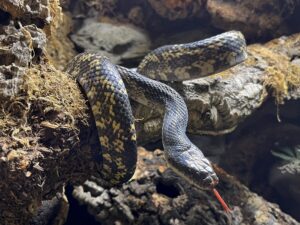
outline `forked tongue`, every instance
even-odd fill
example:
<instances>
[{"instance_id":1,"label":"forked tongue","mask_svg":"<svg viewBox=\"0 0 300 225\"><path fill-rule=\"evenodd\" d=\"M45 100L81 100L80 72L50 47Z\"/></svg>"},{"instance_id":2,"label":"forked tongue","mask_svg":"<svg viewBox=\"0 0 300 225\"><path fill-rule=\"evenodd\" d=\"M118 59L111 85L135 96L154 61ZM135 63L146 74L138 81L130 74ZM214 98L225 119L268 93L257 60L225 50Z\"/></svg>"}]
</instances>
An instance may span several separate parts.
<instances>
[{"instance_id":1,"label":"forked tongue","mask_svg":"<svg viewBox=\"0 0 300 225\"><path fill-rule=\"evenodd\" d=\"M212 190L215 196L222 206L224 211L228 213L232 212L231 211L231 210L223 199L220 195L218 191L214 188Z\"/></svg>"}]
</instances>

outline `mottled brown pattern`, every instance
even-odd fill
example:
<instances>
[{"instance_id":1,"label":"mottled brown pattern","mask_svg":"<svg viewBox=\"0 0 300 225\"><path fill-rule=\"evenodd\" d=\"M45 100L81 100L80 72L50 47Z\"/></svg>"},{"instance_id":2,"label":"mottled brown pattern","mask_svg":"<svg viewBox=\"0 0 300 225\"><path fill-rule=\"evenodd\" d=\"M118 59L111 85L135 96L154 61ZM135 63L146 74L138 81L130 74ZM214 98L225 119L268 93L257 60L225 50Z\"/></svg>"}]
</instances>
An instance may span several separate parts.
<instances>
[{"instance_id":1,"label":"mottled brown pattern","mask_svg":"<svg viewBox=\"0 0 300 225\"><path fill-rule=\"evenodd\" d=\"M154 50L145 57L140 64L136 71L152 79L170 81L179 81L193 79L210 75L222 71L243 61L247 57L245 40L242 34L237 31L229 31L213 37L199 41L185 44L181 44L164 46Z\"/></svg>"}]
</instances>

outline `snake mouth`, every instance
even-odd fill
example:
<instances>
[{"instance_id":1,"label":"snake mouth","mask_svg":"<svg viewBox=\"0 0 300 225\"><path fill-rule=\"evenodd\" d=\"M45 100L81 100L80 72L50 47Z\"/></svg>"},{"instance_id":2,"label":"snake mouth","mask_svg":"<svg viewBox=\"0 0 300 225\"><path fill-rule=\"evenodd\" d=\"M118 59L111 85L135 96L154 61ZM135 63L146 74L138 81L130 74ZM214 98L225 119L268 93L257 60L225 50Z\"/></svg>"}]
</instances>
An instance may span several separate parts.
<instances>
[{"instance_id":1,"label":"snake mouth","mask_svg":"<svg viewBox=\"0 0 300 225\"><path fill-rule=\"evenodd\" d=\"M203 190L212 190L219 182L219 180L216 174L213 170L203 171L192 171L180 170L175 166L171 163L167 161L168 162L168 166L178 175L183 178L187 181L192 185Z\"/></svg>"},{"instance_id":2,"label":"snake mouth","mask_svg":"<svg viewBox=\"0 0 300 225\"><path fill-rule=\"evenodd\" d=\"M201 180L200 179L198 180L194 180L192 181L195 186L201 189L208 190L210 190L214 188L219 182L219 180L216 174L212 171L213 172L209 171L211 172L207 173L207 177L205 179Z\"/></svg>"}]
</instances>

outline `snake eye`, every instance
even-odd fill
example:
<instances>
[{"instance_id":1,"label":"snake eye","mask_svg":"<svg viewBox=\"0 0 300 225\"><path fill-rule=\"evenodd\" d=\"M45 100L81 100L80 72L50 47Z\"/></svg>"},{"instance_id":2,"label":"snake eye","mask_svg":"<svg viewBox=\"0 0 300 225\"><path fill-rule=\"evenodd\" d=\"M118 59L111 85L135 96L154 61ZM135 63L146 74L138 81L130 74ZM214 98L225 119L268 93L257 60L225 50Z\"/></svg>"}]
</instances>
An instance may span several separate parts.
<instances>
[{"instance_id":1,"label":"snake eye","mask_svg":"<svg viewBox=\"0 0 300 225\"><path fill-rule=\"evenodd\" d=\"M216 175L214 174L208 177L203 180L204 182L204 186L209 187L207 188L212 188L216 185L217 185L219 180L218 179Z\"/></svg>"},{"instance_id":2,"label":"snake eye","mask_svg":"<svg viewBox=\"0 0 300 225\"><path fill-rule=\"evenodd\" d=\"M191 148L181 153L180 157L166 158L169 165L173 170L175 172L191 184L201 189L207 189L207 190L211 189L218 183L218 179L210 164L209 160L205 158L201 151L196 146L192 145Z\"/></svg>"}]
</instances>

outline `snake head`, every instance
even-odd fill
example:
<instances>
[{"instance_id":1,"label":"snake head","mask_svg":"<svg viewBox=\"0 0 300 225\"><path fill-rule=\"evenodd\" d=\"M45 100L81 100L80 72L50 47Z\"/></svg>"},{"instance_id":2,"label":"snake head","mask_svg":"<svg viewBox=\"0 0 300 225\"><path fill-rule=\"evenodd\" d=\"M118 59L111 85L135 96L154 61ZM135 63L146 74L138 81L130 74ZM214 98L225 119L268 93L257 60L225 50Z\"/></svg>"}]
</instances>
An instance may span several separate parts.
<instances>
[{"instance_id":1,"label":"snake head","mask_svg":"<svg viewBox=\"0 0 300 225\"><path fill-rule=\"evenodd\" d=\"M218 178L212 167L210 162L196 146L191 146L193 147L176 155L173 151L170 155L170 152L165 152L165 157L168 164L173 171L193 185L201 189L211 190L213 188L218 184Z\"/></svg>"}]
</instances>

